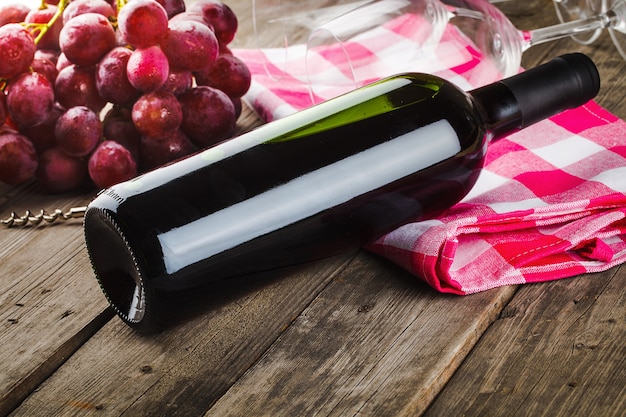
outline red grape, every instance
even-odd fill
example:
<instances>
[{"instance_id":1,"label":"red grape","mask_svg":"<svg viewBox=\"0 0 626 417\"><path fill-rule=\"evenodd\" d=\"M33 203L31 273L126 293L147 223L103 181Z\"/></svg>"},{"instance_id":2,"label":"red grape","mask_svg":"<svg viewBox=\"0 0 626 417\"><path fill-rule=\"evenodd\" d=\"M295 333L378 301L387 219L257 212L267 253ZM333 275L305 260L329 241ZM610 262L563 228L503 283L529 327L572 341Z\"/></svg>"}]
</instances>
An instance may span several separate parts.
<instances>
[{"instance_id":1,"label":"red grape","mask_svg":"<svg viewBox=\"0 0 626 417\"><path fill-rule=\"evenodd\" d=\"M164 140L168 137L175 131L179 129L182 121L182 109L175 95L167 91L159 90L159 91L148 93L140 97L133 106L132 111L132 119L137 129L142 135L157 140L159 139Z\"/></svg>"},{"instance_id":2,"label":"red grape","mask_svg":"<svg viewBox=\"0 0 626 417\"><path fill-rule=\"evenodd\" d=\"M169 63L167 58L159 46L152 46L142 49L137 49L132 52L127 64L127 74L129 82L137 89L145 93L154 91L162 87L167 79L169 72Z\"/></svg>"},{"instance_id":3,"label":"red grape","mask_svg":"<svg viewBox=\"0 0 626 417\"><path fill-rule=\"evenodd\" d=\"M35 52L34 59L44 59L48 60L54 64L56 66L60 52L60 51L56 50L42 49L37 49Z\"/></svg>"},{"instance_id":4,"label":"red grape","mask_svg":"<svg viewBox=\"0 0 626 417\"><path fill-rule=\"evenodd\" d=\"M71 64L60 71L57 77L54 88L57 101L64 107L67 108L78 106L86 106L98 113L105 107L106 101L99 95L96 84L95 75L95 67L83 67Z\"/></svg>"},{"instance_id":5,"label":"red grape","mask_svg":"<svg viewBox=\"0 0 626 417\"><path fill-rule=\"evenodd\" d=\"M161 43L161 47L168 59L173 69L187 71L198 71L208 67L213 63L218 56L219 48L217 39L213 31L206 26L200 23L188 20L182 20L178 21L170 22L168 34Z\"/></svg>"},{"instance_id":6,"label":"red grape","mask_svg":"<svg viewBox=\"0 0 626 417\"><path fill-rule=\"evenodd\" d=\"M194 79L192 73L188 71L177 72L171 71L170 72L166 81L162 88L163 90L171 92L177 96L183 93L192 88Z\"/></svg>"},{"instance_id":7,"label":"red grape","mask_svg":"<svg viewBox=\"0 0 626 417\"><path fill-rule=\"evenodd\" d=\"M20 133L26 136L34 145L38 153L40 153L56 145L56 140L54 132L57 119L66 111L58 105L55 104L44 121L34 126L21 126L19 129Z\"/></svg>"},{"instance_id":8,"label":"red grape","mask_svg":"<svg viewBox=\"0 0 626 417\"><path fill-rule=\"evenodd\" d=\"M36 72L30 73L23 73L9 83L7 98L7 108L11 116L16 123L21 126L35 125L44 121L50 111L55 101L55 97L53 88L51 84L45 76Z\"/></svg>"},{"instance_id":9,"label":"red grape","mask_svg":"<svg viewBox=\"0 0 626 417\"><path fill-rule=\"evenodd\" d=\"M53 85L55 81L58 74L58 71L54 63L48 59L44 58L39 58L35 57L31 65L32 70L41 74L45 76L48 81Z\"/></svg>"},{"instance_id":10,"label":"red grape","mask_svg":"<svg viewBox=\"0 0 626 417\"><path fill-rule=\"evenodd\" d=\"M159 3L154 0L133 0L125 5L120 11L118 17L118 28L125 41L137 48L144 48L156 45L163 39L167 32L168 22L167 12Z\"/></svg>"},{"instance_id":11,"label":"red grape","mask_svg":"<svg viewBox=\"0 0 626 417\"><path fill-rule=\"evenodd\" d=\"M194 12L186 11L185 12L178 14L170 19L170 23L182 21L194 21L202 24L206 26L213 31L215 30L209 21L205 19L201 12L197 11Z\"/></svg>"},{"instance_id":12,"label":"red grape","mask_svg":"<svg viewBox=\"0 0 626 417\"><path fill-rule=\"evenodd\" d=\"M58 193L67 192L76 189L85 184L88 177L87 165L83 159L69 155L58 147L54 147L47 150L40 155L39 166L36 172L37 181L47 193Z\"/></svg>"},{"instance_id":13,"label":"red grape","mask_svg":"<svg viewBox=\"0 0 626 417\"><path fill-rule=\"evenodd\" d=\"M33 177L36 171L38 163L37 153L34 146L26 137L15 131L3 128L0 132L0 181L9 184L19 184L24 182Z\"/></svg>"},{"instance_id":14,"label":"red grape","mask_svg":"<svg viewBox=\"0 0 626 417\"><path fill-rule=\"evenodd\" d=\"M18 23L23 22L26 16L30 12L30 8L26 5L21 3L10 3L8 4L0 5L0 27L10 23Z\"/></svg>"},{"instance_id":15,"label":"red grape","mask_svg":"<svg viewBox=\"0 0 626 417\"><path fill-rule=\"evenodd\" d=\"M8 113L6 105L6 98L5 94L1 93L0 94L0 128L2 127L7 119L8 115Z\"/></svg>"},{"instance_id":16,"label":"red grape","mask_svg":"<svg viewBox=\"0 0 626 417\"><path fill-rule=\"evenodd\" d=\"M214 29L216 35L220 43L225 44L229 44L233 39L238 27L238 21L236 16L230 7L218 0L200 0L188 7L190 12L198 12L202 14L205 21L209 23Z\"/></svg>"},{"instance_id":17,"label":"red grape","mask_svg":"<svg viewBox=\"0 0 626 417\"><path fill-rule=\"evenodd\" d=\"M56 64L57 71L59 71L59 72L66 67L72 64L62 52L58 56Z\"/></svg>"},{"instance_id":18,"label":"red grape","mask_svg":"<svg viewBox=\"0 0 626 417\"><path fill-rule=\"evenodd\" d=\"M186 10L186 6L184 0L157 0L159 4L163 6L167 14L168 18L170 18L183 12Z\"/></svg>"},{"instance_id":19,"label":"red grape","mask_svg":"<svg viewBox=\"0 0 626 417\"><path fill-rule=\"evenodd\" d=\"M69 20L63 27L60 33L59 42L61 50L70 62L81 66L91 66L97 64L104 55L116 46L116 37L114 29L106 17L97 13L85 13L77 16Z\"/></svg>"},{"instance_id":20,"label":"red grape","mask_svg":"<svg viewBox=\"0 0 626 417\"><path fill-rule=\"evenodd\" d=\"M21 25L17 23L11 23L0 27L0 78L4 78L9 79L19 74L27 71L34 57L36 47L33 37L29 31Z\"/></svg>"},{"instance_id":21,"label":"red grape","mask_svg":"<svg viewBox=\"0 0 626 417\"><path fill-rule=\"evenodd\" d=\"M140 96L140 92L132 86L128 79L127 72L127 63L132 53L132 51L124 47L116 47L107 53L99 63L96 68L96 87L101 97L112 104L125 105L130 103Z\"/></svg>"},{"instance_id":22,"label":"red grape","mask_svg":"<svg viewBox=\"0 0 626 417\"><path fill-rule=\"evenodd\" d=\"M242 99L240 98L233 98L231 97L235 110L235 118L238 119L242 113L243 107Z\"/></svg>"},{"instance_id":23,"label":"red grape","mask_svg":"<svg viewBox=\"0 0 626 417\"><path fill-rule=\"evenodd\" d=\"M81 14L90 13L98 13L108 18L113 18L116 16L116 12L112 5L104 0L74 0L70 3L69 3L63 12L63 22L66 23L73 18Z\"/></svg>"},{"instance_id":24,"label":"red grape","mask_svg":"<svg viewBox=\"0 0 626 417\"><path fill-rule=\"evenodd\" d=\"M245 63L238 58L232 55L220 55L212 65L204 70L194 73L198 85L207 85L221 90L231 97L235 98L242 97L249 89L251 82L251 74Z\"/></svg>"},{"instance_id":25,"label":"red grape","mask_svg":"<svg viewBox=\"0 0 626 417\"><path fill-rule=\"evenodd\" d=\"M183 119L181 128L186 135L197 145L201 147L212 145L229 137L234 133L236 125L234 104L228 96L220 90L206 86L201 86L192 89L181 95L179 99L183 112Z\"/></svg>"},{"instance_id":26,"label":"red grape","mask_svg":"<svg viewBox=\"0 0 626 417\"><path fill-rule=\"evenodd\" d=\"M55 128L55 135L58 146L69 155L77 157L83 157L89 155L95 148L101 139L103 130L102 123L98 115L88 108L84 106L77 106L69 109L58 119Z\"/></svg>"},{"instance_id":27,"label":"red grape","mask_svg":"<svg viewBox=\"0 0 626 417\"><path fill-rule=\"evenodd\" d=\"M114 107L105 115L103 123L103 135L106 140L110 140L118 142L131 152L134 159L138 162L140 157L139 150L141 135L135 126L130 115L130 110L119 107Z\"/></svg>"},{"instance_id":28,"label":"red grape","mask_svg":"<svg viewBox=\"0 0 626 417\"><path fill-rule=\"evenodd\" d=\"M55 50L59 49L59 37L63 24L62 20L58 19L48 28L46 33L41 38L38 42L37 47L39 49L51 49ZM30 23L47 24L59 9L53 5L46 5L46 8L37 8L30 11L27 15L24 20L25 23ZM38 30L35 30L35 37L38 33Z\"/></svg>"},{"instance_id":29,"label":"red grape","mask_svg":"<svg viewBox=\"0 0 626 417\"><path fill-rule=\"evenodd\" d=\"M100 143L89 159L88 166L88 171L91 178L97 187L102 188L106 188L118 183L132 178L137 175L137 168L136 161L134 160L130 151L120 144L114 141L105 141Z\"/></svg>"},{"instance_id":30,"label":"red grape","mask_svg":"<svg viewBox=\"0 0 626 417\"><path fill-rule=\"evenodd\" d=\"M145 137L141 138L141 144L140 148L141 152L142 170L149 170L174 161L186 156L198 150L198 149L180 129L171 134L166 140L155 140Z\"/></svg>"},{"instance_id":31,"label":"red grape","mask_svg":"<svg viewBox=\"0 0 626 417\"><path fill-rule=\"evenodd\" d=\"M138 172L166 164L233 135L242 107L241 97L249 87L249 72L245 64L232 56L227 44L231 42L237 29L237 18L231 9L219 0L192 0L190 10L186 10L185 0L126 0L119 5L117 0L47 0L34 9L18 4L0 5L0 77L3 90L0 98L0 181L16 184L34 176L43 190L49 193L65 192L87 184L87 177L98 187L104 188L136 176ZM101 118L100 113L108 103L112 108Z\"/></svg>"}]
</instances>

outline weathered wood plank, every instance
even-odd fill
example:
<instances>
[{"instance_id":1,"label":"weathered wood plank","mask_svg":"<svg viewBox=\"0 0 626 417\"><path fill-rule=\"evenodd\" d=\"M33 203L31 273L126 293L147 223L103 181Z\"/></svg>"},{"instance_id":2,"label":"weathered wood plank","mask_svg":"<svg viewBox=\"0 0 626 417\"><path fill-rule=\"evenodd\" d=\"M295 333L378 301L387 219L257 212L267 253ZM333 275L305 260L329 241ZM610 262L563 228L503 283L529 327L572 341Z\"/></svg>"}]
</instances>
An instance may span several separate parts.
<instances>
[{"instance_id":1,"label":"weathered wood plank","mask_svg":"<svg viewBox=\"0 0 626 417\"><path fill-rule=\"evenodd\" d=\"M323 262L296 269L287 275L242 282L230 287L226 285L196 294L182 300L191 302L183 320L173 320L173 327L157 335L141 335L130 329L118 319L114 319L95 335L16 410L13 416L68 415L79 412L83 415L96 414L100 416L178 415L185 416L201 415L255 362L334 276L355 255L347 254Z\"/></svg>"},{"instance_id":2,"label":"weathered wood plank","mask_svg":"<svg viewBox=\"0 0 626 417\"><path fill-rule=\"evenodd\" d=\"M69 224L7 229L3 227L0 231L0 258L2 262L2 273L0 277L0 361L2 365L0 376L0 415L6 415L43 381L112 316L101 292L94 281L82 240L82 223L79 219ZM84 196L64 198L39 195L34 196L31 184L23 187L3 187L2 195L11 198L2 205L7 209L0 211L1 218L7 218L11 209L23 213L29 204L35 210L45 206L63 205L63 208L84 204Z\"/></svg>"},{"instance_id":3,"label":"weathered wood plank","mask_svg":"<svg viewBox=\"0 0 626 417\"><path fill-rule=\"evenodd\" d=\"M300 316L270 350L207 412L206 416L291 416L314 415L348 416L353 415L419 415L436 395L490 323L497 318L507 301L515 291L515 287L507 287L465 298L437 294L411 276L370 255L364 253L334 280Z\"/></svg>"},{"instance_id":4,"label":"weathered wood plank","mask_svg":"<svg viewBox=\"0 0 626 417\"><path fill-rule=\"evenodd\" d=\"M624 416L626 411L626 291L624 284L626 269L620 266L607 272L544 284L523 286L497 321L492 325L425 415L430 416L452 415L475 416L585 416Z\"/></svg>"},{"instance_id":5,"label":"weathered wood plank","mask_svg":"<svg viewBox=\"0 0 626 417\"><path fill-rule=\"evenodd\" d=\"M283 277L205 296L211 308L190 311L191 317L160 335L139 336L114 318L58 370L54 371L109 318L109 312L88 266L82 246L82 229L74 226L56 226L44 231L40 228L0 233L0 259L3 265L0 280L0 359L3 365L0 382L3 397L0 410L10 410L51 373L51 377L15 411L14 415L203 415L220 415L234 410L247 411L287 407L296 412L301 407L336 415L351 414L380 415L423 410L439 391L513 291L512 287L466 298L437 295L390 266L381 264L366 255L359 255L358 262L322 291L344 264L338 259ZM623 323L613 326L621 330L608 332L609 324L598 324L603 339L598 348L571 352L590 356L567 380L575 385L564 389L562 375L553 370L547 371L525 403L532 404L552 395L564 398L563 390L586 391L580 409L599 409L605 388L617 407L623 404L624 362L616 362L619 355L617 344L605 365L605 346L623 341ZM598 101L620 117L626 117L623 94L615 94L614 87L623 85L624 63L606 35L591 47L582 47L569 40L534 48L523 55L526 68L562 52L580 50L589 53L600 65L604 86ZM0 209L3 216L13 209L82 205L88 197L47 197L29 186L11 187L0 186ZM252 47L249 1L228 1L242 19L238 39ZM536 28L555 21L551 3L547 0L545 11L516 20L519 28ZM210 408L265 351L285 329L289 329L266 355L214 407ZM516 297L518 305L533 305L538 293L525 289L522 298ZM498 320L491 337L505 339L508 328ZM259 123L250 112L240 120L244 129ZM281 392L291 394L281 405L271 394ZM607 388L597 379L606 374L614 385ZM535 326L548 326L539 314L535 314ZM532 367L533 357L520 357L519 361ZM600 299L606 301L614 289L607 287ZM251 397L247 390L260 393L262 401ZM476 369L486 366L488 357L475 364ZM614 300L614 306L623 305L623 294ZM599 383L592 390L586 380ZM314 299L304 315L298 314ZM466 321L455 325L458 316ZM299 371L294 377L290 365ZM556 337L557 329L547 331Z\"/></svg>"}]
</instances>

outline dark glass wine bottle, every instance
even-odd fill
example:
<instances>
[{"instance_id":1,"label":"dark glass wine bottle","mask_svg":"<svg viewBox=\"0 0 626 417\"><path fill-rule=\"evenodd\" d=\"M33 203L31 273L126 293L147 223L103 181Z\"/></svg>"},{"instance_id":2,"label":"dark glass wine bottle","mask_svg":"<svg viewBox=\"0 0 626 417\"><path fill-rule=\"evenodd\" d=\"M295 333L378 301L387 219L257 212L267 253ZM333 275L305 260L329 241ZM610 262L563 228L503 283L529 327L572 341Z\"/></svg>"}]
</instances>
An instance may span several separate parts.
<instances>
[{"instance_id":1,"label":"dark glass wine bottle","mask_svg":"<svg viewBox=\"0 0 626 417\"><path fill-rule=\"evenodd\" d=\"M167 311L160 311L158 301L169 292L196 288L217 280L239 277L315 260L357 248L406 223L435 216L462 199L477 180L490 140L513 132L568 108L579 106L595 96L599 89L599 76L593 61L581 54L570 54L502 81L466 93L438 76L401 73L266 125L170 165L102 191L88 207L84 223L86 243L95 274L111 306L126 323L139 329L154 329Z\"/></svg>"}]
</instances>

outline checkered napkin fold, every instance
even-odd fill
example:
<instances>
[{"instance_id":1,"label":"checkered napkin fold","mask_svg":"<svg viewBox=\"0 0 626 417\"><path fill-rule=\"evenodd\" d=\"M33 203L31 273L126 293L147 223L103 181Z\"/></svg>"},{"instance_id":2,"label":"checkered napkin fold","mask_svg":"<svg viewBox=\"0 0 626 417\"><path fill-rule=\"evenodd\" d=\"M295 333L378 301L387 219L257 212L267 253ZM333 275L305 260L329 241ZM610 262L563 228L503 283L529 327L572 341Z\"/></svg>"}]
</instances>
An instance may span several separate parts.
<instances>
[{"instance_id":1,"label":"checkered napkin fold","mask_svg":"<svg viewBox=\"0 0 626 417\"><path fill-rule=\"evenodd\" d=\"M626 261L626 123L592 101L581 107L570 110L492 143L487 154L486 164L475 186L463 200L435 219L413 222L390 232L365 248L394 262L425 281L438 291L457 294L469 294L505 285L545 281L605 270ZM291 46L288 65L284 61L284 50L235 50L235 54L245 60L253 74L253 84L245 99L267 122L311 105L303 63L304 46ZM449 25L441 42L428 58L415 65L418 71L437 74L467 89L483 84L496 73L467 40ZM401 29L376 34L378 42L363 41L359 46L364 48L374 45L395 45L411 41L402 37ZM371 60L375 63L381 51L371 50ZM383 36L390 36L391 42L379 42ZM395 68L379 77L396 72ZM275 76L283 68L288 72ZM277 66L273 59L281 60Z\"/></svg>"}]
</instances>

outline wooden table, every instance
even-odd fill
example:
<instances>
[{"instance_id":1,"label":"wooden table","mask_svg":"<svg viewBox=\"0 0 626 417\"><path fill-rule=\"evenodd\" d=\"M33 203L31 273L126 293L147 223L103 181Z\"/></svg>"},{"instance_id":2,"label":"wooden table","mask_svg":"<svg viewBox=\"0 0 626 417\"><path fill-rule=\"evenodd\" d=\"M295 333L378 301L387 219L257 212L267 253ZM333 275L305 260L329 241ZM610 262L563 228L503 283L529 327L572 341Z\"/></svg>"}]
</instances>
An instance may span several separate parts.
<instances>
[{"instance_id":1,"label":"wooden table","mask_svg":"<svg viewBox=\"0 0 626 417\"><path fill-rule=\"evenodd\" d=\"M94 278L84 246L80 221L46 226L0 230L0 364L0 415L27 416L95 415L100 416L302 416L306 415L415 416L530 416L622 416L626 414L626 269L619 266L605 272L536 285L505 287L466 297L440 295L395 266L361 250L272 277L201 294L201 302L192 305L172 328L155 335L138 335L112 314ZM524 55L523 66L530 67L562 52L581 50L595 59L604 81L597 102L623 119L626 115L625 89L626 65L605 33L592 47L583 47L568 39L533 48ZM5 218L13 210L77 206L89 202L91 195L42 196L31 183L18 187L0 186L0 215ZM557 22L552 3L546 0L543 8L529 16L511 16L518 28L531 28ZM239 39L249 39L250 23L249 0L229 1L241 20ZM239 122L241 131L259 123L247 108Z\"/></svg>"}]
</instances>

